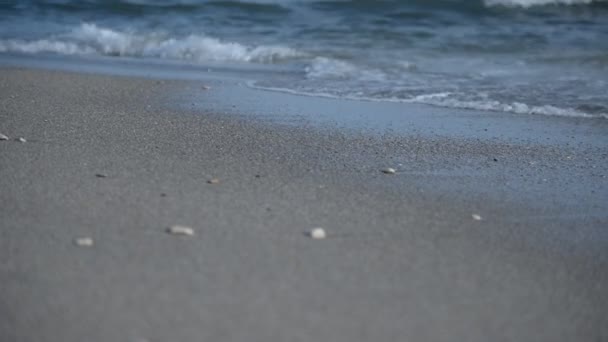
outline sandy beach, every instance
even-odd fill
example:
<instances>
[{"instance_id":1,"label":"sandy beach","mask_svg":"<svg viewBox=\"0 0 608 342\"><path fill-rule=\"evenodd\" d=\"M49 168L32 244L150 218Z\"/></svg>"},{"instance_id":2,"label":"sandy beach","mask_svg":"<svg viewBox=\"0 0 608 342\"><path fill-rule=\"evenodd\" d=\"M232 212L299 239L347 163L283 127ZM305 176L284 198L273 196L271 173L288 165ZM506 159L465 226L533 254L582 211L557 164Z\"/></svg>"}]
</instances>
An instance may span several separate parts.
<instances>
[{"instance_id":1,"label":"sandy beach","mask_svg":"<svg viewBox=\"0 0 608 342\"><path fill-rule=\"evenodd\" d=\"M256 90L228 80L210 78L207 82L85 74L4 66L0 70L0 132L11 139L0 143L0 341L349 341L608 341L608 120L564 118L451 110L404 104L386 104L305 97ZM172 224L192 227L194 236L176 236L166 233ZM312 240L306 232L322 226L328 238ZM93 246L76 246L74 238L92 237ZM381 173L381 169L394 167L396 174Z\"/></svg>"}]
</instances>

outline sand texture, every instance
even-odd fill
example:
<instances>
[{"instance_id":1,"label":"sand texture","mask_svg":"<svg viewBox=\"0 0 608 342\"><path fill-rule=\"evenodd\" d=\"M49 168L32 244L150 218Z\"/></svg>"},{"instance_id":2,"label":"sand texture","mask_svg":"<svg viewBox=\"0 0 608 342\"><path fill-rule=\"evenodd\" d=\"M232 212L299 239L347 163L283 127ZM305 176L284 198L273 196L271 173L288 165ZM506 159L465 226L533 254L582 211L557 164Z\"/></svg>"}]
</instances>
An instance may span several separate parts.
<instances>
[{"instance_id":1,"label":"sand texture","mask_svg":"<svg viewBox=\"0 0 608 342\"><path fill-rule=\"evenodd\" d=\"M0 142L0 341L217 341L350 341L608 341L608 219L606 125L604 121L522 117L501 120L495 115L466 114L458 131L443 128L439 114L425 119L405 105L400 107L407 126L391 131L317 124L311 119L302 124L285 114L281 119L263 117L267 97L296 106L299 102L344 116L351 107L383 109L380 105L313 99L241 89L236 85L93 75L3 67L0 71L0 132L10 138ZM231 103L230 98L253 96L262 104ZM311 239L310 230L322 226L324 239ZM211 86L199 98L195 96L202 83ZM75 245L76 239L90 239L90 244ZM374 120L361 114L357 120Z\"/></svg>"}]
</instances>

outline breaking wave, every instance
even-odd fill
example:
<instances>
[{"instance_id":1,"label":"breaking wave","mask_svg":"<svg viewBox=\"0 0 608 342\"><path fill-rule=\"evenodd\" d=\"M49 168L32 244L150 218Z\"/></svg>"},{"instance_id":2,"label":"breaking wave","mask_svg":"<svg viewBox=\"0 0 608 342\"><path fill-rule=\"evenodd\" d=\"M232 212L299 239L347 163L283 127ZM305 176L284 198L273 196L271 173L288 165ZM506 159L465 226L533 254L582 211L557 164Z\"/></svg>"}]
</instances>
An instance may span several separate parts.
<instances>
[{"instance_id":1,"label":"breaking wave","mask_svg":"<svg viewBox=\"0 0 608 342\"><path fill-rule=\"evenodd\" d=\"M247 46L234 42L225 42L215 38L194 34L179 38L167 36L161 32L154 32L143 34L139 34L135 32L126 32L100 27L94 24L85 23L66 34L43 39L29 41L21 39L10 39L0 40L0 52L35 53L46 52L71 55L80 54L97 54L107 56L148 57L197 61L224 61L239 62L272 63L305 55L291 48L279 46Z\"/></svg>"}]
</instances>

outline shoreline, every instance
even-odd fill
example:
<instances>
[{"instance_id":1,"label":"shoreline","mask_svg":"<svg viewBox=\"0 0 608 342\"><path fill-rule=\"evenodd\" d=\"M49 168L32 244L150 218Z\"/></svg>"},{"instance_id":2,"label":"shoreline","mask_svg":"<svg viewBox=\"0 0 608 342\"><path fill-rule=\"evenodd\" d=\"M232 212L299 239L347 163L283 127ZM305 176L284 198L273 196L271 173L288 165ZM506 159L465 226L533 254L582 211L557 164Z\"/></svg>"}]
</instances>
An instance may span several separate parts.
<instances>
[{"instance_id":1,"label":"shoreline","mask_svg":"<svg viewBox=\"0 0 608 342\"><path fill-rule=\"evenodd\" d=\"M599 340L608 336L608 295L602 289L607 283L608 203L605 125L557 118L505 118L473 112L446 118L447 110L416 106L381 105L296 97L246 88L237 82L210 77L209 81L175 81L2 67L0 71L0 134L25 137L28 142L0 141L0 254L0 317L0 339L25 341L138 340L180 341L269 340L335 341L384 340L484 341L491 340L546 341ZM180 239L165 234L166 227L178 224L192 226L197 235ZM72 239L90 235L96 243L90 249L74 247ZM312 241L305 232L323 226L329 237L323 241ZM380 169L395 166L397 175L384 175ZM407 116L400 127L398 113ZM364 115L374 111L383 117ZM220 184L206 183L216 177Z\"/></svg>"}]
</instances>

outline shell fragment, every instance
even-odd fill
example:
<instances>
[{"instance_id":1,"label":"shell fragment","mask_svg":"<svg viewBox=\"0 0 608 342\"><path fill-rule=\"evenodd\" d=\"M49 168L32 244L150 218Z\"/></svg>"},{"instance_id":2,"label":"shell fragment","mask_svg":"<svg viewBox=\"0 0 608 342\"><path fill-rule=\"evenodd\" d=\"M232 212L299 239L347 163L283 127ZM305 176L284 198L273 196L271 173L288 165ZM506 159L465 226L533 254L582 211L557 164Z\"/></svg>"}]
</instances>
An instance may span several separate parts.
<instances>
[{"instance_id":1,"label":"shell fragment","mask_svg":"<svg viewBox=\"0 0 608 342\"><path fill-rule=\"evenodd\" d=\"M92 238L88 237L81 237L74 239L74 241L75 245L82 247L90 247L94 245L94 241Z\"/></svg>"},{"instance_id":2,"label":"shell fragment","mask_svg":"<svg viewBox=\"0 0 608 342\"><path fill-rule=\"evenodd\" d=\"M308 235L312 238L315 239L324 239L328 236L327 235L324 229L319 227L320 228L314 228L311 230L310 231Z\"/></svg>"},{"instance_id":3,"label":"shell fragment","mask_svg":"<svg viewBox=\"0 0 608 342\"><path fill-rule=\"evenodd\" d=\"M194 235L194 231L192 228L184 226L177 225L173 225L175 226L172 226L167 229L167 233L174 235L192 236Z\"/></svg>"}]
</instances>

